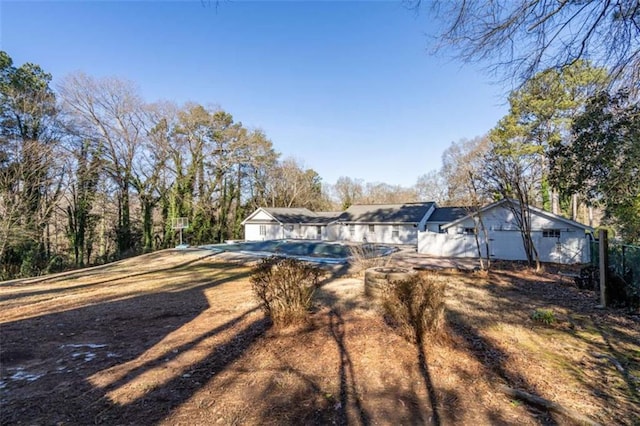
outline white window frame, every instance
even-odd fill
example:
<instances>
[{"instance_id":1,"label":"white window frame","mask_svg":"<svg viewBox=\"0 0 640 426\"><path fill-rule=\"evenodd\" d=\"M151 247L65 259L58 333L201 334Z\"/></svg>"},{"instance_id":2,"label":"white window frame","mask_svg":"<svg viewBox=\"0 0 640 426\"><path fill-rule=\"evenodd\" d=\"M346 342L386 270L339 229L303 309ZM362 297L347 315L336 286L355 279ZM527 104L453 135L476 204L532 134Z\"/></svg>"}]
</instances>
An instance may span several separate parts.
<instances>
[{"instance_id":1,"label":"white window frame","mask_svg":"<svg viewBox=\"0 0 640 426\"><path fill-rule=\"evenodd\" d=\"M392 225L392 238L399 238L400 232L399 232L400 230L399 225Z\"/></svg>"},{"instance_id":2,"label":"white window frame","mask_svg":"<svg viewBox=\"0 0 640 426\"><path fill-rule=\"evenodd\" d=\"M266 225L259 225L259 235L262 236L266 236L267 232L266 231Z\"/></svg>"},{"instance_id":3,"label":"white window frame","mask_svg":"<svg viewBox=\"0 0 640 426\"><path fill-rule=\"evenodd\" d=\"M349 233L351 237L354 237L355 235L355 224L349 224Z\"/></svg>"}]
</instances>

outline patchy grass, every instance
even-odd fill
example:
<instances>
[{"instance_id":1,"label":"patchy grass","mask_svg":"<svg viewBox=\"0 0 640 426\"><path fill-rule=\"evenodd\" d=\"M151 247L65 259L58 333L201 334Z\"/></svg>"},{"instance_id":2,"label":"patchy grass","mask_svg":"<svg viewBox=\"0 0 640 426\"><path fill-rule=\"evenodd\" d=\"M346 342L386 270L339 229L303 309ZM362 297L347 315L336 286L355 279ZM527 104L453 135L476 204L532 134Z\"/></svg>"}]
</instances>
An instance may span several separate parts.
<instances>
[{"instance_id":1,"label":"patchy grass","mask_svg":"<svg viewBox=\"0 0 640 426\"><path fill-rule=\"evenodd\" d=\"M155 253L95 269L43 278L0 283L0 406L0 424L426 424L571 424L571 420L503 394L498 387L502 384L548 399L605 424L636 424L640 416L637 379L640 375L640 330L638 316L619 310L596 310L597 295L576 289L560 275L510 267L483 274L440 272L438 278L447 282L445 324L449 339L418 348L397 335L384 323L381 307L365 297L362 279L336 278L326 280L316 293L307 326L293 330L271 328L253 297L249 280L250 268L221 255L205 257L206 251ZM552 311L556 321L541 328L530 316L537 308Z\"/></svg>"},{"instance_id":2,"label":"patchy grass","mask_svg":"<svg viewBox=\"0 0 640 426\"><path fill-rule=\"evenodd\" d=\"M540 309L538 308L532 312L531 317L533 321L549 325L553 324L556 320L555 315L553 311L548 309Z\"/></svg>"}]
</instances>

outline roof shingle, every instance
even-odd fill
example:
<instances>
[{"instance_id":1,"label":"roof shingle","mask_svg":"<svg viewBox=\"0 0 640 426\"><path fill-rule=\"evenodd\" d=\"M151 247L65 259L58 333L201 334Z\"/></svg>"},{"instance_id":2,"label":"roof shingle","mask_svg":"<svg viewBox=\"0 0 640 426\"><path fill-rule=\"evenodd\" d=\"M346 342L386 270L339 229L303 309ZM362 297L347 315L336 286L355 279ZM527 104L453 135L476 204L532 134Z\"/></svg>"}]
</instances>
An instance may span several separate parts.
<instances>
[{"instance_id":1,"label":"roof shingle","mask_svg":"<svg viewBox=\"0 0 640 426\"><path fill-rule=\"evenodd\" d=\"M421 221L434 204L433 202L424 202L420 203L389 204L371 205L351 205L337 220L344 222L377 223L417 223Z\"/></svg>"}]
</instances>

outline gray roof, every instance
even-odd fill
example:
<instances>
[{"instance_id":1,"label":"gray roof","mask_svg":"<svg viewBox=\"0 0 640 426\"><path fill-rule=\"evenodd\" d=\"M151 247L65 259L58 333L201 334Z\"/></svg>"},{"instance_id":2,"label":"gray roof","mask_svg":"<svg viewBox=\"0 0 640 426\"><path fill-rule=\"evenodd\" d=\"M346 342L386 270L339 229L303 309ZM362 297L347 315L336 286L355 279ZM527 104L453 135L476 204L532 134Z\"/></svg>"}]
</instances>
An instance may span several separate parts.
<instances>
[{"instance_id":1,"label":"gray roof","mask_svg":"<svg viewBox=\"0 0 640 426\"><path fill-rule=\"evenodd\" d=\"M337 220L344 222L377 223L417 223L421 221L434 204L433 202L424 202L420 203L389 204L371 205L351 205Z\"/></svg>"},{"instance_id":2,"label":"gray roof","mask_svg":"<svg viewBox=\"0 0 640 426\"><path fill-rule=\"evenodd\" d=\"M311 223L323 224L327 224L334 221L338 219L338 217L344 212L315 212L316 216L313 218Z\"/></svg>"},{"instance_id":3,"label":"gray roof","mask_svg":"<svg viewBox=\"0 0 640 426\"><path fill-rule=\"evenodd\" d=\"M316 218L316 214L310 210L306 208L262 208L272 216L278 221L282 223L304 223L313 222Z\"/></svg>"},{"instance_id":4,"label":"gray roof","mask_svg":"<svg viewBox=\"0 0 640 426\"><path fill-rule=\"evenodd\" d=\"M466 216L473 211L473 207L437 207L428 219L428 222L432 222L445 223L451 222Z\"/></svg>"}]
</instances>

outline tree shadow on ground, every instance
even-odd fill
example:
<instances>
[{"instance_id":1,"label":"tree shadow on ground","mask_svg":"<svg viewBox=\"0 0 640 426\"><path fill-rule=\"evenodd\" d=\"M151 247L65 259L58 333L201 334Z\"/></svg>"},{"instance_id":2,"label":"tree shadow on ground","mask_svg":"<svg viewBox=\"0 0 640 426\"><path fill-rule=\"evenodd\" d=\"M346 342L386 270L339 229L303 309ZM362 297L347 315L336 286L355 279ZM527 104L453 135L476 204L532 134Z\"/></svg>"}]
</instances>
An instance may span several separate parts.
<instances>
[{"instance_id":1,"label":"tree shadow on ground","mask_svg":"<svg viewBox=\"0 0 640 426\"><path fill-rule=\"evenodd\" d=\"M352 405L358 417L360 424L367 425L371 423L369 416L363 407L357 388L357 381L350 355L345 343L344 321L340 313L334 309L329 312L330 318L330 333L338 349L340 361L339 368L339 380L340 386L339 397L340 419L344 424L348 424L347 412L346 408Z\"/></svg>"},{"instance_id":2,"label":"tree shadow on ground","mask_svg":"<svg viewBox=\"0 0 640 426\"><path fill-rule=\"evenodd\" d=\"M115 283L115 282L162 272L179 271L187 268L195 263L207 258L212 257L220 253L212 253L203 256L163 268L153 269L147 271L118 275L111 278L97 281L93 281L89 283L53 288L45 290L39 290L27 292L22 292L15 294L9 294L5 296L0 296L0 302L8 300L13 300L40 295L47 295L61 293L72 290L73 291L94 287L109 283ZM46 282L69 281L69 278L52 277L50 278L44 277L37 280L28 280L25 282L29 285L40 284ZM80 270L72 279L77 279L83 276ZM117 274L117 269L112 273ZM109 266L113 267L113 265L104 265Z\"/></svg>"},{"instance_id":3,"label":"tree shadow on ground","mask_svg":"<svg viewBox=\"0 0 640 426\"><path fill-rule=\"evenodd\" d=\"M620 364L640 370L640 359L634 356L633 347L640 351L640 316L623 308L608 308L604 310L599 308L599 295L594 291L578 289L573 282L566 279L550 281L534 275L527 279L514 280L513 275L507 271L491 274L498 280L511 280L512 284L510 294L529 300L529 308L548 308L558 312L564 312L557 319L560 324L552 329L553 332L567 335L590 347L587 356L591 357L590 364L601 371L602 379L594 383L588 383L573 369L574 376L602 400L610 404L613 395L603 389L602 384L607 382L606 364L612 359ZM635 403L640 404L640 396L635 378L629 374L629 368L614 368L625 385L628 395ZM488 287L493 294L505 293L505 288L495 284ZM522 305L514 301L508 309L522 311ZM609 364L610 368L616 364Z\"/></svg>"},{"instance_id":4,"label":"tree shadow on ground","mask_svg":"<svg viewBox=\"0 0 640 426\"><path fill-rule=\"evenodd\" d=\"M429 399L430 404L432 411L432 425L439 426L441 423L441 419L438 407L439 405L435 387L432 379L425 351L425 343L423 339L423 335L416 331L416 344L415 344L418 356L417 359L419 367Z\"/></svg>"},{"instance_id":5,"label":"tree shadow on ground","mask_svg":"<svg viewBox=\"0 0 640 426\"><path fill-rule=\"evenodd\" d=\"M502 325L519 327L540 339L549 338L566 342L562 349L580 351L584 354L578 362L558 350L545 354L553 349L540 348L540 353L551 358L538 361L555 362L601 402L602 409L607 412L620 390L608 383L613 368L604 366L608 361L604 360L599 363L593 357L594 353L608 354L631 363L629 359L629 347L638 347L638 333L629 333L629 327L637 329L638 319L620 310L603 311L596 308L598 302L596 294L576 288L568 279L557 275L514 270L494 270L486 278L485 282L479 285L470 280L466 285L472 290L476 287L486 291L487 300L475 299L473 292L465 293L464 309L449 309L448 320L451 329L464 340L471 353L484 365L488 374L510 387L524 390L536 396L541 396L539 390L526 380L526 372L504 367L510 355L483 335L483 330ZM537 309L550 309L555 313L557 322L550 326L545 326L532 320L530 314ZM626 398L639 401L633 378L626 374L620 373L627 387ZM557 421L561 418L526 404L532 418L542 418L546 421ZM623 410L629 416L638 415L630 403ZM587 375L600 374L600 379L588 378ZM463 274L468 280L474 274ZM612 417L619 417L616 413L611 412ZM628 350L622 351L623 345Z\"/></svg>"},{"instance_id":6,"label":"tree shadow on ground","mask_svg":"<svg viewBox=\"0 0 640 426\"><path fill-rule=\"evenodd\" d=\"M489 383L504 384L513 388L525 389L534 395L539 396L535 390L535 387L529 383L523 375L516 373L505 368L504 364L509 356L487 339L483 337L475 327L467 321L467 317L457 312L451 310L447 310L446 317L449 329L459 337L466 345L466 350L474 356L483 366L485 370L485 375ZM527 410L533 420L537 420L540 424L551 425L558 425L557 421L552 413L547 413L542 419L540 416L541 412L536 408L526 404Z\"/></svg>"},{"instance_id":7,"label":"tree shadow on ground","mask_svg":"<svg viewBox=\"0 0 640 426\"><path fill-rule=\"evenodd\" d=\"M358 424L367 425L372 423L372 414L368 413L363 403L363 398L369 400L380 398L386 401L385 407L376 407L376 420L384 419L401 423L414 424L424 424L430 422L436 425L440 424L437 398L424 350L424 342L420 341L415 347L417 368L424 383L425 394L429 400L424 399L418 389L414 388L414 381L409 391L398 386L389 388L382 392L361 396L355 371L345 336L345 315L351 317L356 309L372 310L376 312L375 301L361 298L364 293L364 285L362 285L360 297L347 298L338 296L335 292L323 287L317 296L318 302L328 308L329 322L329 332L339 351L339 399L336 405L339 409L339 424ZM389 334L394 332L388 329ZM408 371L408 375L414 374Z\"/></svg>"},{"instance_id":8,"label":"tree shadow on ground","mask_svg":"<svg viewBox=\"0 0 640 426\"><path fill-rule=\"evenodd\" d=\"M216 324L214 312L211 328L200 333L194 338L190 335L174 346L168 341L166 350L159 346L168 336L184 327L211 307L204 291L247 276L246 270L224 278L211 281L195 273L188 288L142 294L6 323L0 325L2 367L0 424L28 423L33 424L157 423L163 419L172 408L187 400L210 376L224 369L247 350L269 328L269 322L250 309L227 321ZM207 353L200 361L188 366L188 373L171 378L158 385L143 382L144 389L135 389L141 395L123 403L114 402L107 394L134 382L151 370L163 368L211 337L221 341L206 347ZM92 379L96 374L131 364L134 368L107 386L97 386ZM136 366L138 359L153 348L160 353Z\"/></svg>"},{"instance_id":9,"label":"tree shadow on ground","mask_svg":"<svg viewBox=\"0 0 640 426\"><path fill-rule=\"evenodd\" d=\"M271 324L267 318L260 318L251 322L223 343L211 348L209 352L201 362L190 366L187 373L176 377L157 388L152 389L139 398L124 405L112 405L109 400L103 400L101 405L109 407L95 416L96 423L112 424L113 422L134 424L142 420L148 424L156 424L172 412L171 411L187 401L206 383L213 377L225 369L253 345L267 331ZM227 328L237 324L242 318L237 318L221 327ZM196 341L188 343L187 347L195 345ZM212 330L211 335L217 334L217 330Z\"/></svg>"}]
</instances>

